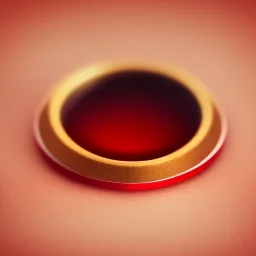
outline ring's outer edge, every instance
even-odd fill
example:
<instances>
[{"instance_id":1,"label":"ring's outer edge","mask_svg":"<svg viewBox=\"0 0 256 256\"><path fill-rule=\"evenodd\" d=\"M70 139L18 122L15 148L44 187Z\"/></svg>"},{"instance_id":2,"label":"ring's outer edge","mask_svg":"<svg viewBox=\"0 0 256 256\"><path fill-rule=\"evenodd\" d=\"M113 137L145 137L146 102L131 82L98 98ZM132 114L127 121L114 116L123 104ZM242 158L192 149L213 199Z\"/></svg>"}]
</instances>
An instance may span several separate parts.
<instances>
[{"instance_id":1,"label":"ring's outer edge","mask_svg":"<svg viewBox=\"0 0 256 256\"><path fill-rule=\"evenodd\" d=\"M59 165L68 170L76 173L82 176L90 183L94 185L98 185L109 188L125 190L142 190L158 188L167 186L184 180L195 175L203 170L208 167L220 152L224 144L227 134L227 121L222 108L214 101L211 102L214 109L219 117L220 121L220 129L217 142L214 147L208 155L201 161L199 163L188 169L165 178L152 180L148 181L127 182L123 181L115 181L99 179L85 175L74 170L57 159L50 151L45 144L40 130L40 118L43 109L47 106L50 97L46 97L39 107L34 120L34 135L37 142L39 146L46 155L52 160Z\"/></svg>"}]
</instances>

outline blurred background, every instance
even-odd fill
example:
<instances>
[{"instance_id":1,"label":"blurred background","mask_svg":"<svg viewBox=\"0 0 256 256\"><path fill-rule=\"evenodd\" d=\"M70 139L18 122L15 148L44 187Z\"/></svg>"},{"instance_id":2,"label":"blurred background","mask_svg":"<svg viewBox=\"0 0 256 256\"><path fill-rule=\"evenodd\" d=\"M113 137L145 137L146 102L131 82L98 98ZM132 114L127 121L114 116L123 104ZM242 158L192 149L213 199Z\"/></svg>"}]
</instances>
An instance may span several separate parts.
<instances>
[{"instance_id":1,"label":"blurred background","mask_svg":"<svg viewBox=\"0 0 256 256\"><path fill-rule=\"evenodd\" d=\"M256 255L256 203L255 199L256 187L255 131L256 87L255 83L256 61L256 1L187 0L181 1L139 1L85 1L52 1L2 0L0 4L0 187L0 254L4 256L53 256L144 255L178 255L214 255L251 256ZM105 190L81 184L55 171L45 163L37 151L32 138L32 122L35 109L42 98L55 83L65 76L88 64L104 60L125 58L161 61L177 65L193 74L202 80L224 107L230 126L228 142L222 155L214 165L198 177L172 187L148 192L131 193Z\"/></svg>"}]
</instances>

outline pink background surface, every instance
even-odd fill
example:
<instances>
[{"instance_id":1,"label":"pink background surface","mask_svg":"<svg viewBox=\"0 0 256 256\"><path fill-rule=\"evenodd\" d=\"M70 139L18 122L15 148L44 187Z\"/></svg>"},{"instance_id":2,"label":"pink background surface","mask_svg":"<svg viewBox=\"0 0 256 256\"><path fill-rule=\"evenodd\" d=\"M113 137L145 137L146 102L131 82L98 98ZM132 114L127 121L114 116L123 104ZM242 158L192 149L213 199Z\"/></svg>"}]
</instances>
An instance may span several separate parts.
<instances>
[{"instance_id":1,"label":"pink background surface","mask_svg":"<svg viewBox=\"0 0 256 256\"><path fill-rule=\"evenodd\" d=\"M255 4L251 1L121 1L12 1L5 0L0 3L0 106L1 115L0 136L0 254L4 256L61 256L136 255L182 255L233 255L256 255L256 162L255 153L256 137L255 102L256 88L255 82L256 60L256 22ZM211 168L191 180L168 188L147 192L120 192L101 189L86 185L57 172L46 163L36 149L32 136L32 124L35 108L50 87L64 76L92 62L126 57L170 62L190 71L204 82L225 108L230 125L228 142L221 156Z\"/></svg>"}]
</instances>

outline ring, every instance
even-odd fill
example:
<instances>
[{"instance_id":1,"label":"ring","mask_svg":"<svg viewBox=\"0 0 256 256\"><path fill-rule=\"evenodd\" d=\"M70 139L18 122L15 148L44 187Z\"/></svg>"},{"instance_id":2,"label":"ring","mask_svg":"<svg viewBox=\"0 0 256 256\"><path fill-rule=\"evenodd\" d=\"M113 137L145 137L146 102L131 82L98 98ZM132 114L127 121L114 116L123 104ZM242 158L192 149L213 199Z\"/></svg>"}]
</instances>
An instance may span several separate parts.
<instances>
[{"instance_id":1,"label":"ring","mask_svg":"<svg viewBox=\"0 0 256 256\"><path fill-rule=\"evenodd\" d=\"M47 156L62 167L85 177L87 181L97 185L115 189L134 190L143 190L164 187L184 180L200 172L210 165L222 148L227 134L227 123L223 111L200 81L190 74L176 67L146 62L117 61L113 62L100 63L86 67L63 80L55 86L43 101L36 113L34 125L34 133L37 143Z\"/></svg>"}]
</instances>

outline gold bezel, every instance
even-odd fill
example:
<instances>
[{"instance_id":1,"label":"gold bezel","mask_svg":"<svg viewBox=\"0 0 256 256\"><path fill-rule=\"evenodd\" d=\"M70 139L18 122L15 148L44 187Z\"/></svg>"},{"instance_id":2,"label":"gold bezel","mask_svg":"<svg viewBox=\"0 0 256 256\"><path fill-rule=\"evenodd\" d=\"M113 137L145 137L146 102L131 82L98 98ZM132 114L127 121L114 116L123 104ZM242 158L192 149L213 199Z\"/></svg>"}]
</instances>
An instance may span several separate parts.
<instances>
[{"instance_id":1,"label":"gold bezel","mask_svg":"<svg viewBox=\"0 0 256 256\"><path fill-rule=\"evenodd\" d=\"M42 143L54 159L67 168L75 172L90 178L106 181L131 183L144 182L149 182L167 178L185 171L191 168L203 160L213 149L217 142L221 132L221 119L217 110L214 106L211 97L200 81L186 72L176 67L145 62L137 61L133 62L129 61L107 62L89 66L66 78L55 87L43 108L40 115L38 128ZM178 81L191 92L199 104L201 112L201 123L196 133L190 141L178 150L168 155L155 159L143 161L123 161L106 158L92 153L77 145L68 135L65 131L61 119L61 113L66 101L73 93L81 88L89 85L92 79L100 78L105 75L128 70L132 70L145 71L157 73Z\"/></svg>"}]
</instances>

